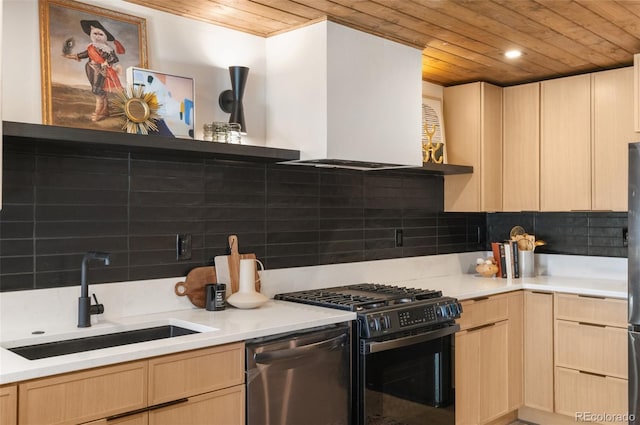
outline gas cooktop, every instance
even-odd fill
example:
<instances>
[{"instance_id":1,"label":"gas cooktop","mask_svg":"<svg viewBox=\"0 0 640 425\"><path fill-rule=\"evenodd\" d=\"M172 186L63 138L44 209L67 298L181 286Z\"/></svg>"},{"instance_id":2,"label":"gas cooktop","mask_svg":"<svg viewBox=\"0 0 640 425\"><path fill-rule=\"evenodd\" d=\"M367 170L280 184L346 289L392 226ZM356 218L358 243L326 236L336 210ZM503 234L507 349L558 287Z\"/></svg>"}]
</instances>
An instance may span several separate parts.
<instances>
[{"instance_id":1,"label":"gas cooktop","mask_svg":"<svg viewBox=\"0 0 640 425\"><path fill-rule=\"evenodd\" d=\"M407 304L423 300L434 299L443 297L441 291L410 288L383 284L362 283L351 285L318 289L279 294L274 297L276 299L296 302L351 311L359 311L375 309L402 304Z\"/></svg>"}]
</instances>

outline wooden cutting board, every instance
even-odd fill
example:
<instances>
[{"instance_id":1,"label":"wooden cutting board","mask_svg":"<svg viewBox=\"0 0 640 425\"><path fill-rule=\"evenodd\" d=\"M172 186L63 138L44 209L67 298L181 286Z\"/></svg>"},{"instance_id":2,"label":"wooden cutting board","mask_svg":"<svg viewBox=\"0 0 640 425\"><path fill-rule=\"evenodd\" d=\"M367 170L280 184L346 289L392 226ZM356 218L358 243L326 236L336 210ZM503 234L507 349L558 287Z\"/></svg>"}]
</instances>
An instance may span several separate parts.
<instances>
[{"instance_id":1,"label":"wooden cutting board","mask_svg":"<svg viewBox=\"0 0 640 425\"><path fill-rule=\"evenodd\" d=\"M229 295L239 291L239 275L240 259L256 259L256 253L251 253L239 254L238 239L236 235L230 235L228 239L230 254L225 256L216 256L214 260L218 271L218 275L221 283L228 283L230 288ZM258 271L256 266L255 279L256 280L255 287L256 291L260 292L261 287L260 284ZM228 279L228 282L223 282L223 281Z\"/></svg>"},{"instance_id":2,"label":"wooden cutting board","mask_svg":"<svg viewBox=\"0 0 640 425\"><path fill-rule=\"evenodd\" d=\"M205 267L197 267L193 269L188 273L184 282L178 282L175 286L174 292L179 296L187 296L192 303L197 307L204 308L206 303L206 292L205 285L212 283L217 283L216 269L212 266Z\"/></svg>"}]
</instances>

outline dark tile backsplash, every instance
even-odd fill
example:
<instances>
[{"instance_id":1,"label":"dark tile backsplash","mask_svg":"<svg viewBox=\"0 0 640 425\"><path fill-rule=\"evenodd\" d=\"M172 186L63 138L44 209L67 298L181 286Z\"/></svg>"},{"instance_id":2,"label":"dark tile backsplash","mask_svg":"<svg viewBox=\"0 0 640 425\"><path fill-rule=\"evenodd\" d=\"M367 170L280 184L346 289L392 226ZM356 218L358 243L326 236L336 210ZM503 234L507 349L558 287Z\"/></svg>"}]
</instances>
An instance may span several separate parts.
<instances>
[{"instance_id":1,"label":"dark tile backsplash","mask_svg":"<svg viewBox=\"0 0 640 425\"><path fill-rule=\"evenodd\" d=\"M81 150L57 144L27 144L4 138L3 208L0 214L0 291L8 291L74 285L79 283L81 258L87 250L98 250L112 253L111 266L91 263L89 279L93 283L123 281L186 275L194 267L212 264L213 256L225 254L228 234L238 234L240 252L255 252L268 269L485 250L490 241L506 238L511 227L518 223L550 244L539 252L626 257L626 247L622 247L622 228L626 227L626 213L443 213L443 178L409 171L383 171L369 172L181 157L150 153L126 153L94 148ZM177 261L175 247L177 233L192 234L192 260ZM402 230L402 246L396 246L396 230Z\"/></svg>"},{"instance_id":2,"label":"dark tile backsplash","mask_svg":"<svg viewBox=\"0 0 640 425\"><path fill-rule=\"evenodd\" d=\"M623 231L627 226L627 212L567 212L561 213L543 212L527 212L523 213L495 213L487 214L487 220L488 240L497 241L508 239L510 230L514 225L521 225L527 233L534 234L536 238L546 241L547 245L536 248L536 252L542 253L616 257L627 257L627 248L623 243Z\"/></svg>"},{"instance_id":3,"label":"dark tile backsplash","mask_svg":"<svg viewBox=\"0 0 640 425\"><path fill-rule=\"evenodd\" d=\"M81 257L89 250L107 251L113 255L110 267L92 263L89 270L91 283L134 280L186 275L193 267L212 264L214 255L224 255L228 234L238 234L241 252L254 252L270 269L477 250L486 234L486 214L443 214L443 177L403 171L370 172L203 159L136 152L130 154L94 148L84 150L57 144L23 144L18 140L4 138L3 208L0 214L0 290L5 291L75 285L79 282ZM177 233L190 233L192 237L192 259L185 261L176 261L175 243ZM396 248L396 230L403 230L403 246Z\"/></svg>"}]
</instances>

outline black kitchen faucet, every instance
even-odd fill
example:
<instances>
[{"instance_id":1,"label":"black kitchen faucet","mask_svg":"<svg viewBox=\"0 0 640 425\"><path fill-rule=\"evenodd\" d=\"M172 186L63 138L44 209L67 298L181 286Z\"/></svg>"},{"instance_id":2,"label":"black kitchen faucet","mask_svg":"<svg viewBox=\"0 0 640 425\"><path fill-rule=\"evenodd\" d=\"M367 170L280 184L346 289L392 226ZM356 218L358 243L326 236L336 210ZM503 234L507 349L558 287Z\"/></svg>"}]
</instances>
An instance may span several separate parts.
<instances>
[{"instance_id":1,"label":"black kitchen faucet","mask_svg":"<svg viewBox=\"0 0 640 425\"><path fill-rule=\"evenodd\" d=\"M104 306L98 302L94 293L93 296L96 303L97 304L91 305L91 300L88 294L87 269L87 264L89 260L94 259L103 261L105 265L110 265L110 253L90 251L83 256L81 267L81 295L78 300L78 327L90 327L91 323L90 316L94 314L100 314L104 312Z\"/></svg>"}]
</instances>

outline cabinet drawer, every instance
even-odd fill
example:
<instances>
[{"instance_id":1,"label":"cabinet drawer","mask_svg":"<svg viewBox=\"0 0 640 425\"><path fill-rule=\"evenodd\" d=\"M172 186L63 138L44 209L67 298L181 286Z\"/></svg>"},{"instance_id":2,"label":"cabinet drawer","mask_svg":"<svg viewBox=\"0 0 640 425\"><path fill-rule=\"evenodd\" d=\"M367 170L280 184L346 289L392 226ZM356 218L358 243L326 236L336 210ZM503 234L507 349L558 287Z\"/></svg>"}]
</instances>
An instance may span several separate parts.
<instances>
[{"instance_id":1,"label":"cabinet drawer","mask_svg":"<svg viewBox=\"0 0 640 425\"><path fill-rule=\"evenodd\" d=\"M149 411L149 425L199 425L203 424L220 425L245 425L245 388L243 384L233 387L189 398L187 402L155 410Z\"/></svg>"},{"instance_id":2,"label":"cabinet drawer","mask_svg":"<svg viewBox=\"0 0 640 425\"><path fill-rule=\"evenodd\" d=\"M628 376L627 366L628 362L627 355L627 331L621 328L597 326L561 320L556 320L556 365L584 371L624 378Z\"/></svg>"},{"instance_id":3,"label":"cabinet drawer","mask_svg":"<svg viewBox=\"0 0 640 425\"><path fill-rule=\"evenodd\" d=\"M147 403L146 381L147 371L147 361L141 361L94 369L25 382L19 385L19 424L68 424L85 422L146 407Z\"/></svg>"},{"instance_id":4,"label":"cabinet drawer","mask_svg":"<svg viewBox=\"0 0 640 425\"><path fill-rule=\"evenodd\" d=\"M499 295L495 296L462 301L463 312L458 322L462 330L497 322L502 320L506 320L508 316L508 300L507 295Z\"/></svg>"},{"instance_id":5,"label":"cabinet drawer","mask_svg":"<svg viewBox=\"0 0 640 425\"><path fill-rule=\"evenodd\" d=\"M556 318L580 322L592 323L627 328L627 315L628 313L626 300L609 298L598 298L568 294L556 294Z\"/></svg>"},{"instance_id":6,"label":"cabinet drawer","mask_svg":"<svg viewBox=\"0 0 640 425\"><path fill-rule=\"evenodd\" d=\"M241 384L244 382L244 343L237 343L150 359L149 364L149 405L153 405Z\"/></svg>"},{"instance_id":7,"label":"cabinet drawer","mask_svg":"<svg viewBox=\"0 0 640 425\"><path fill-rule=\"evenodd\" d=\"M578 415L590 414L595 415L610 415L602 422L627 424L623 419L627 417L628 407L628 380L594 375L560 367L556 367L556 412L570 416L580 422ZM582 422L598 422L586 418L582 417ZM615 419L621 419L621 421L616 422Z\"/></svg>"}]
</instances>

